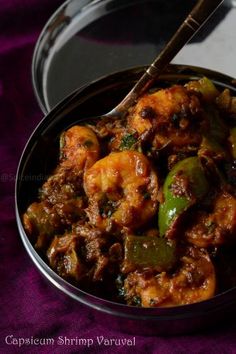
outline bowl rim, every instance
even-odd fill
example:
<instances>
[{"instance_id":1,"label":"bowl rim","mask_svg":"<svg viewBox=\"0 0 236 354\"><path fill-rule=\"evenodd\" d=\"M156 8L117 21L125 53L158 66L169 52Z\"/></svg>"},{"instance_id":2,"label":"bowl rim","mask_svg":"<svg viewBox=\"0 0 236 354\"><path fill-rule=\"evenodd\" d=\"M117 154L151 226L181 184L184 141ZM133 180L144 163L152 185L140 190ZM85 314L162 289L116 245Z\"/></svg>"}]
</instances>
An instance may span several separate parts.
<instances>
[{"instance_id":1,"label":"bowl rim","mask_svg":"<svg viewBox=\"0 0 236 354\"><path fill-rule=\"evenodd\" d=\"M171 307L145 308L141 307L137 307L106 300L90 294L74 286L55 273L40 256L36 251L27 236L22 223L18 202L18 197L22 175L22 169L27 157L27 152L34 144L34 139L39 135L39 131L45 126L66 107L78 100L78 97L85 95L87 89L91 89L102 82L110 79L114 79L118 76L127 74L127 72L138 73L144 70L146 66L140 66L116 72L98 79L79 88L67 96L60 102L49 112L43 118L36 127L30 136L22 152L17 169L15 185L15 209L17 226L24 246L31 259L38 269L49 281L53 285L71 298L102 312L125 318L142 320L151 319L159 321L164 320L195 317L202 315L206 316L215 311L220 307L227 307L236 302L232 298L229 302L228 297L236 294L236 286L216 295L210 299L195 303ZM207 73L217 78L215 82L222 83L220 80L224 80L223 86L226 85L227 87L231 84L232 89L236 90L235 79L227 75L209 69L188 65L170 64L165 73L160 76L160 81L162 77L168 78L169 76L173 77L173 73L179 77L178 71L182 72L185 77L200 75L203 76ZM193 74L184 74L189 71Z\"/></svg>"}]
</instances>

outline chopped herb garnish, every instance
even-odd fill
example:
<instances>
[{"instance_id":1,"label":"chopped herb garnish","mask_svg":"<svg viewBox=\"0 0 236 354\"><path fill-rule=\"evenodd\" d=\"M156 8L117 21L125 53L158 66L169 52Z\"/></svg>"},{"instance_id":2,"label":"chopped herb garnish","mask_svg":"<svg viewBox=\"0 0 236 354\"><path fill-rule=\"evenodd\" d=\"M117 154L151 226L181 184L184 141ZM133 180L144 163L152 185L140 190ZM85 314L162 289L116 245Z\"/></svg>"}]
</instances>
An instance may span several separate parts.
<instances>
[{"instance_id":1,"label":"chopped herb garnish","mask_svg":"<svg viewBox=\"0 0 236 354\"><path fill-rule=\"evenodd\" d=\"M150 198L150 194L151 193L147 192L143 195L144 200L149 200Z\"/></svg>"},{"instance_id":2,"label":"chopped herb garnish","mask_svg":"<svg viewBox=\"0 0 236 354\"><path fill-rule=\"evenodd\" d=\"M156 304L156 302L154 299L150 299L149 303L151 307L152 306Z\"/></svg>"},{"instance_id":3,"label":"chopped herb garnish","mask_svg":"<svg viewBox=\"0 0 236 354\"><path fill-rule=\"evenodd\" d=\"M213 232L215 230L216 226L216 225L213 221L209 220L205 223L205 227L206 226L209 233Z\"/></svg>"},{"instance_id":4,"label":"chopped herb garnish","mask_svg":"<svg viewBox=\"0 0 236 354\"><path fill-rule=\"evenodd\" d=\"M99 209L99 211L100 215L105 218L107 217L111 217L111 216L114 212L116 209L116 202L108 199L106 195L105 194L100 202Z\"/></svg>"},{"instance_id":5,"label":"chopped herb garnish","mask_svg":"<svg viewBox=\"0 0 236 354\"><path fill-rule=\"evenodd\" d=\"M123 274L119 274L115 282L118 292L118 297L122 299L122 297L123 299L125 295L124 282L124 276Z\"/></svg>"},{"instance_id":6,"label":"chopped herb garnish","mask_svg":"<svg viewBox=\"0 0 236 354\"><path fill-rule=\"evenodd\" d=\"M108 210L107 215L107 217L110 217L112 215L113 211L112 210Z\"/></svg>"},{"instance_id":7,"label":"chopped herb garnish","mask_svg":"<svg viewBox=\"0 0 236 354\"><path fill-rule=\"evenodd\" d=\"M141 300L140 296L134 296L132 299L132 304L136 306L139 306L140 308L141 304Z\"/></svg>"},{"instance_id":8,"label":"chopped herb garnish","mask_svg":"<svg viewBox=\"0 0 236 354\"><path fill-rule=\"evenodd\" d=\"M180 117L175 113L174 113L171 119L172 122L175 128L178 128L179 126Z\"/></svg>"},{"instance_id":9,"label":"chopped herb garnish","mask_svg":"<svg viewBox=\"0 0 236 354\"><path fill-rule=\"evenodd\" d=\"M127 150L131 149L133 145L137 142L136 134L130 134L132 133L125 135L124 135L121 141L121 143L119 148L122 150Z\"/></svg>"},{"instance_id":10,"label":"chopped herb garnish","mask_svg":"<svg viewBox=\"0 0 236 354\"><path fill-rule=\"evenodd\" d=\"M93 143L91 140L87 140L84 142L84 146L89 148L90 147L94 144Z\"/></svg>"}]
</instances>

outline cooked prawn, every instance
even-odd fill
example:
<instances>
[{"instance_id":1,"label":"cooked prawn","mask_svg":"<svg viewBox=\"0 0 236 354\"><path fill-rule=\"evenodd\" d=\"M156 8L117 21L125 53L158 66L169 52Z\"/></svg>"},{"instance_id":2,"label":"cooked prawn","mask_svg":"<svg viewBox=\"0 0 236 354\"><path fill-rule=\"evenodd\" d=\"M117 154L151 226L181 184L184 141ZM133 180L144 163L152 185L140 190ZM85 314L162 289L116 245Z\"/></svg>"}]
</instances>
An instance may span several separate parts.
<instances>
[{"instance_id":1,"label":"cooked prawn","mask_svg":"<svg viewBox=\"0 0 236 354\"><path fill-rule=\"evenodd\" d=\"M194 215L194 221L186 231L185 236L188 242L197 246L206 248L210 246L221 246L219 245L235 242L236 226L236 198L232 195L225 191L218 193L214 201L213 210L210 214L200 211Z\"/></svg>"},{"instance_id":2,"label":"cooked prawn","mask_svg":"<svg viewBox=\"0 0 236 354\"><path fill-rule=\"evenodd\" d=\"M83 174L86 169L92 166L99 157L100 149L98 140L95 134L90 128L83 126L73 126L61 135L60 143L61 147L60 155L60 163L51 175L43 185L40 191L40 202L32 204L27 210L24 216L24 226L30 236L35 232L38 236L37 248L42 248L46 245L53 232L63 232L66 227L72 223L84 217L84 193L82 187Z\"/></svg>"},{"instance_id":3,"label":"cooked prawn","mask_svg":"<svg viewBox=\"0 0 236 354\"><path fill-rule=\"evenodd\" d=\"M170 88L159 90L151 94L144 95L138 102L131 113L128 119L128 123L130 128L141 134L145 132L152 132L152 143L153 147L159 149L166 145L167 143L175 147L175 150L186 146L187 145L198 145L201 141L202 138L201 133L206 124L204 112L199 100L196 94L188 91L185 87L176 85Z\"/></svg>"},{"instance_id":4,"label":"cooked prawn","mask_svg":"<svg viewBox=\"0 0 236 354\"><path fill-rule=\"evenodd\" d=\"M82 180L84 171L95 163L99 157L100 151L99 143L95 133L90 128L76 125L69 129L62 134L60 140L60 163L57 167L54 172L42 186L40 195L43 200L47 200L52 204L61 203L67 200L76 198L84 194L82 190Z\"/></svg>"},{"instance_id":5,"label":"cooked prawn","mask_svg":"<svg viewBox=\"0 0 236 354\"><path fill-rule=\"evenodd\" d=\"M84 179L84 188L89 200L89 205L87 212L91 223L101 229L109 229L113 223L121 227L125 226L128 227L136 228L146 223L155 213L157 209L157 202L158 182L156 173L153 170L149 161L142 153L135 151L125 151L121 152L115 152L98 161L89 169L85 172Z\"/></svg>"},{"instance_id":6,"label":"cooked prawn","mask_svg":"<svg viewBox=\"0 0 236 354\"><path fill-rule=\"evenodd\" d=\"M135 272L129 274L124 285L126 301L130 304L134 304L138 297L141 306L146 307L156 307L160 306L165 307L188 304L205 300L214 296L216 288L216 279L214 267L206 250L200 249L193 247L189 247L186 255L181 258L181 263L180 267L173 276L164 272L156 275Z\"/></svg>"},{"instance_id":7,"label":"cooked prawn","mask_svg":"<svg viewBox=\"0 0 236 354\"><path fill-rule=\"evenodd\" d=\"M75 166L77 170L85 170L92 166L98 159L100 152L100 148L98 140L95 133L89 127L76 125L72 127L63 133L61 137L60 142L61 150L60 148L61 161L64 162L64 161Z\"/></svg>"}]
</instances>

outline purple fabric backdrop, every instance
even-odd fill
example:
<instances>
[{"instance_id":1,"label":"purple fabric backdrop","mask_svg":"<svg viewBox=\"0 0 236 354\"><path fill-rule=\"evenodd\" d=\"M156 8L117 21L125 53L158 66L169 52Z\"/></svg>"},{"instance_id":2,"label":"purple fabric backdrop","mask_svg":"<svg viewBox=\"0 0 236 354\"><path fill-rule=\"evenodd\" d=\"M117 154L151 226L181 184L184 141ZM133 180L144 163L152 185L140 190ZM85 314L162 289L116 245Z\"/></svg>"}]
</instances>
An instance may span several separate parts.
<instances>
[{"instance_id":1,"label":"purple fabric backdrop","mask_svg":"<svg viewBox=\"0 0 236 354\"><path fill-rule=\"evenodd\" d=\"M1 302L0 328L1 353L72 353L76 352L83 353L93 352L98 353L145 353L215 353L236 353L236 323L224 327L220 322L218 329L206 334L197 334L189 336L179 336L169 338L136 336L136 347L112 346L114 347L99 346L96 341L96 336L103 336L107 338L133 338L133 336L102 327L94 318L94 311L68 298L50 285L39 273L28 256L22 244L16 227L14 205L14 186L16 169L21 152L31 132L42 117L42 113L37 104L33 91L31 81L31 64L33 49L42 27L48 18L62 1L58 0L1 0L0 15L0 118L1 202L0 214L1 220L0 246L1 288ZM56 339L60 336L72 338L78 337L94 339L94 344L89 348L85 346L62 346L58 345L50 346L24 345L20 349L18 345L8 345L5 341L11 342L13 337L17 339L22 338L52 338Z\"/></svg>"}]
</instances>

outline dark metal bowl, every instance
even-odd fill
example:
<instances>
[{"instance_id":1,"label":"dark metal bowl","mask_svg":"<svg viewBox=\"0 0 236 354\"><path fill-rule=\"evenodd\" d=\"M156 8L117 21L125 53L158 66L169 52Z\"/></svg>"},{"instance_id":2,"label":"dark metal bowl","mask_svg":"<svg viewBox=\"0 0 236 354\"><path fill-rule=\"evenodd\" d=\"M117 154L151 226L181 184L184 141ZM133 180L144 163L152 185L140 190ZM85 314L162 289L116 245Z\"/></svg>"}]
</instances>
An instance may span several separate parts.
<instances>
[{"instance_id":1,"label":"dark metal bowl","mask_svg":"<svg viewBox=\"0 0 236 354\"><path fill-rule=\"evenodd\" d=\"M120 101L140 76L145 68L139 67L110 75L81 88L67 97L52 110L41 122L36 128L29 140L23 152L18 169L16 183L16 217L19 230L23 243L32 260L43 275L56 287L72 298L97 310L96 315L100 323L112 325L130 333L152 335L158 334L167 335L190 332L214 325L233 312L236 302L236 288L229 289L209 300L189 305L167 308L139 308L112 302L91 295L70 284L55 273L44 261L36 251L25 233L21 218L28 205L36 199L38 189L50 174L56 165L59 148L59 137L62 131L75 124L92 116L107 112ZM229 88L236 96L236 90L233 79L225 75L202 68L177 65L170 65L166 71L159 79L158 85L163 86L175 83L182 83L191 79L196 79L206 75L220 88Z\"/></svg>"}]
</instances>

